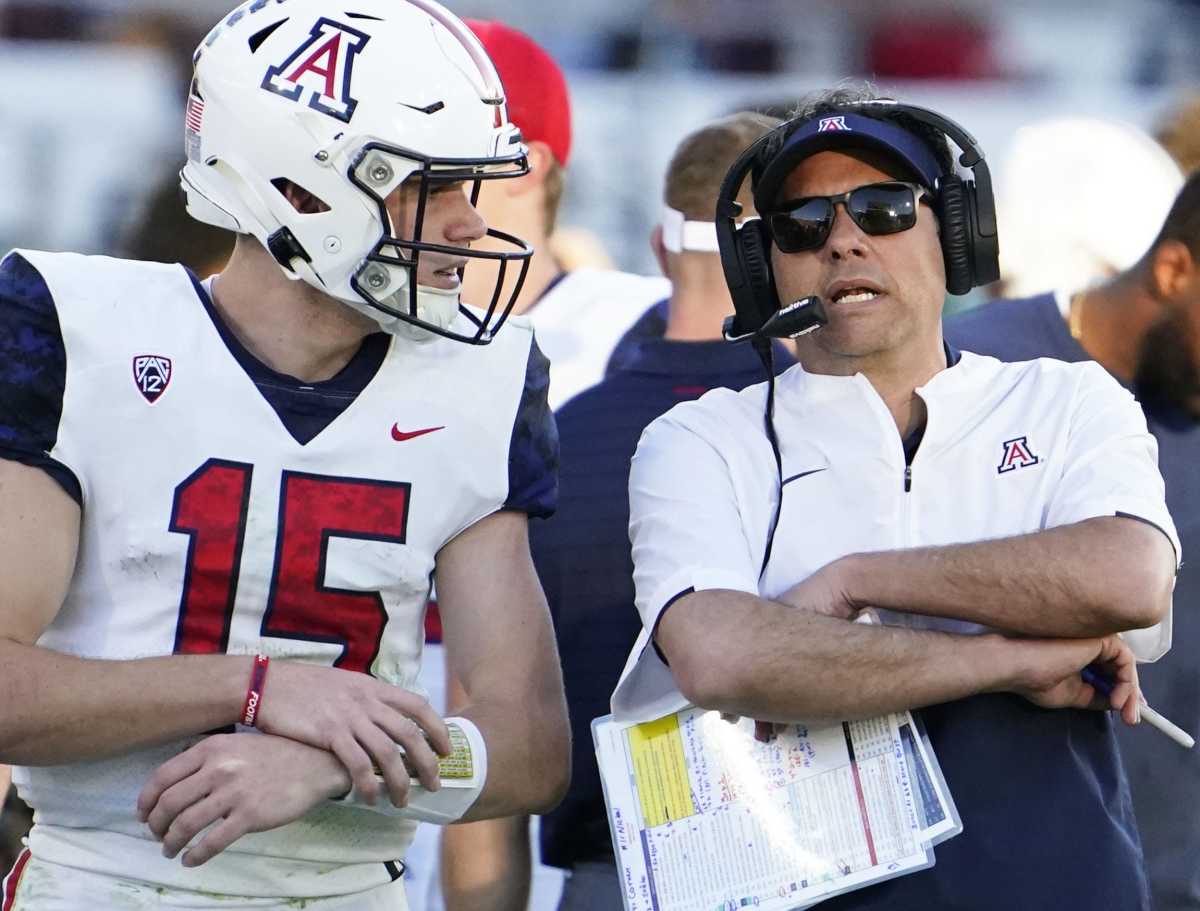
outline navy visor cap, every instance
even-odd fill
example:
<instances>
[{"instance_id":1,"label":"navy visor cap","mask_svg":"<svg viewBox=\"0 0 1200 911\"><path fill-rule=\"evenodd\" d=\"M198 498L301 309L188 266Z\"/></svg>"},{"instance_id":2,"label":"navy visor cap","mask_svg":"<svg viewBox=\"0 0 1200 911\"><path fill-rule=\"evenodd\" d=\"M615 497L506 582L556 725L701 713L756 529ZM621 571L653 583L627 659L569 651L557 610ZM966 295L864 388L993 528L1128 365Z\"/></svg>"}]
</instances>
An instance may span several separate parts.
<instances>
[{"instance_id":1,"label":"navy visor cap","mask_svg":"<svg viewBox=\"0 0 1200 911\"><path fill-rule=\"evenodd\" d=\"M894 157L914 172L920 183L935 193L939 188L942 169L932 151L923 140L893 123L848 112L815 117L795 130L754 181L753 190L756 209L760 212L769 211L779 202L778 193L788 175L805 158L822 151L854 147L881 151Z\"/></svg>"}]
</instances>

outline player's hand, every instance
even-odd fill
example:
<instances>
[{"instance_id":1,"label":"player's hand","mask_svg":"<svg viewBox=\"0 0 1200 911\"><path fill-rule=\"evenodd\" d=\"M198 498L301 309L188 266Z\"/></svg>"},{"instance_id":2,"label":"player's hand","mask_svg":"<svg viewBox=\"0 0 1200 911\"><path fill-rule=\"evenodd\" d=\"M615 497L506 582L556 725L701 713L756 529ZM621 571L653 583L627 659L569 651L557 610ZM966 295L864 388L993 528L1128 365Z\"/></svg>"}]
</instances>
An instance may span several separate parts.
<instances>
[{"instance_id":1,"label":"player's hand","mask_svg":"<svg viewBox=\"0 0 1200 911\"><path fill-rule=\"evenodd\" d=\"M790 607L840 619L852 620L863 606L854 602L848 592L845 576L845 563L836 559L774 599Z\"/></svg>"},{"instance_id":2,"label":"player's hand","mask_svg":"<svg viewBox=\"0 0 1200 911\"><path fill-rule=\"evenodd\" d=\"M137 804L138 815L163 844L163 855L173 859L203 830L216 823L198 842L183 854L182 865L189 868L205 863L246 833L273 829L299 818L323 801L348 791L351 777L335 756L311 746L277 736L244 733L211 736L161 765L140 792Z\"/></svg>"},{"instance_id":3,"label":"player's hand","mask_svg":"<svg viewBox=\"0 0 1200 911\"><path fill-rule=\"evenodd\" d=\"M1018 672L1010 689L1037 705L1048 708L1088 708L1119 711L1124 722L1131 725L1139 722L1142 699L1134 654L1119 636L1113 635L1097 639L1046 639L1010 640L1013 647L1019 650ZM1106 698L1083 680L1080 674L1085 667L1095 664L1113 683L1112 694Z\"/></svg>"},{"instance_id":4,"label":"player's hand","mask_svg":"<svg viewBox=\"0 0 1200 911\"><path fill-rule=\"evenodd\" d=\"M256 725L263 732L287 737L333 753L348 770L358 794L369 804L377 799L380 789L376 766L394 806L407 805L410 777L418 778L425 789L435 792L441 788L436 759L451 752L449 733L444 722L423 697L364 674L280 660L272 663Z\"/></svg>"}]
</instances>

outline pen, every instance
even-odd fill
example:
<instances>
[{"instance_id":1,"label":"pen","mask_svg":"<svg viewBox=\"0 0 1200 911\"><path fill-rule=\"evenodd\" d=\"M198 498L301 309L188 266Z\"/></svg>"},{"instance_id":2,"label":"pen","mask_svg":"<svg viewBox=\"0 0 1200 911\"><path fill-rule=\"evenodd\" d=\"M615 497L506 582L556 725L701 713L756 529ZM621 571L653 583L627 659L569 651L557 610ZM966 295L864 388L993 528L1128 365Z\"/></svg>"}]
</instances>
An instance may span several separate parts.
<instances>
[{"instance_id":1,"label":"pen","mask_svg":"<svg viewBox=\"0 0 1200 911\"><path fill-rule=\"evenodd\" d=\"M1194 739L1186 732L1157 712L1148 705L1143 703L1140 707L1140 718L1184 748L1192 748L1195 743ZM1113 683L1091 666L1087 666L1080 672L1083 680L1105 695L1110 695L1113 688Z\"/></svg>"}]
</instances>

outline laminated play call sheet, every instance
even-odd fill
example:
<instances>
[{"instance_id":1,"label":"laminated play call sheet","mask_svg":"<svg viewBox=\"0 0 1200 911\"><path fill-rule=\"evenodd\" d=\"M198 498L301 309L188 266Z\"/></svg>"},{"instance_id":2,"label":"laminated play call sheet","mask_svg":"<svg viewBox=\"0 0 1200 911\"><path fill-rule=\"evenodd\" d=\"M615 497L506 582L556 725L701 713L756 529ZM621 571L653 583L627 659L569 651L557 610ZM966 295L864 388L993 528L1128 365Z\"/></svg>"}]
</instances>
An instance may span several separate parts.
<instances>
[{"instance_id":1,"label":"laminated play call sheet","mask_svg":"<svg viewBox=\"0 0 1200 911\"><path fill-rule=\"evenodd\" d=\"M962 830L932 750L908 712L840 724L777 726L777 735L769 744L755 741L753 720L728 721L716 712L691 708L641 725L616 724L609 715L592 723L627 911L684 911L754 907L764 911L804 908L833 895L930 866L934 845Z\"/></svg>"}]
</instances>

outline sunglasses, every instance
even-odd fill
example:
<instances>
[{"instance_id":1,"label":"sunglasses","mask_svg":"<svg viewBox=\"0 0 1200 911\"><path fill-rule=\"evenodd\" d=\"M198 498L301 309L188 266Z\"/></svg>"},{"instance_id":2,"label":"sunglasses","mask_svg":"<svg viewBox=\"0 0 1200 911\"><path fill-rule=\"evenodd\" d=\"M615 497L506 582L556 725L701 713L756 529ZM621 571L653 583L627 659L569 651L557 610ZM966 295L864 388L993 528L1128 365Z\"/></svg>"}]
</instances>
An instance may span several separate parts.
<instances>
[{"instance_id":1,"label":"sunglasses","mask_svg":"<svg viewBox=\"0 0 1200 911\"><path fill-rule=\"evenodd\" d=\"M825 243L832 229L837 204L841 203L854 223L868 235L887 235L908 230L916 224L918 202L930 192L920 184L896 181L890 181L861 186L838 195L807 197L782 204L779 209L764 216L768 229L780 251L790 253L818 249Z\"/></svg>"}]
</instances>

